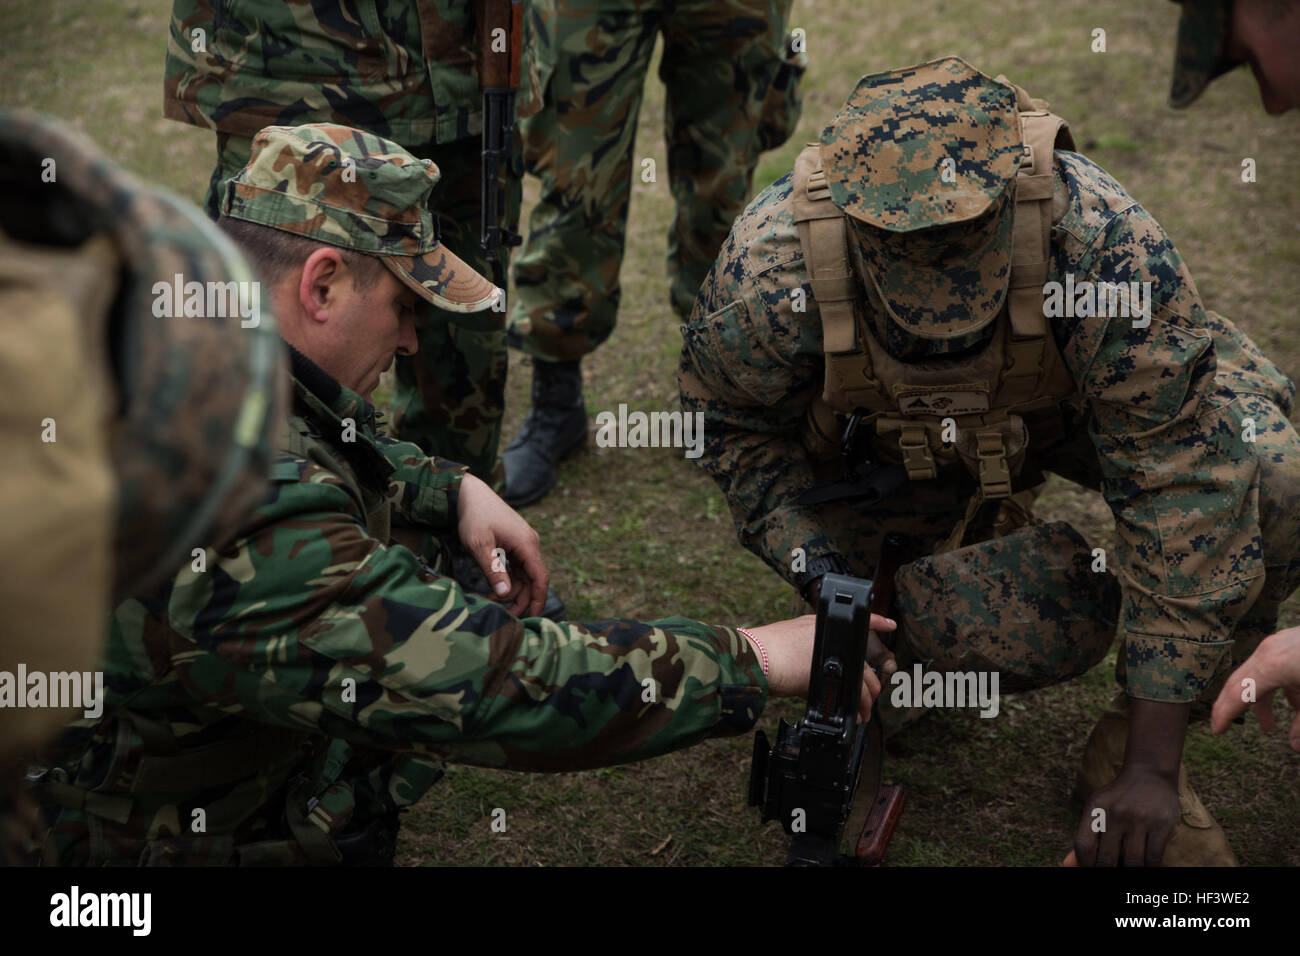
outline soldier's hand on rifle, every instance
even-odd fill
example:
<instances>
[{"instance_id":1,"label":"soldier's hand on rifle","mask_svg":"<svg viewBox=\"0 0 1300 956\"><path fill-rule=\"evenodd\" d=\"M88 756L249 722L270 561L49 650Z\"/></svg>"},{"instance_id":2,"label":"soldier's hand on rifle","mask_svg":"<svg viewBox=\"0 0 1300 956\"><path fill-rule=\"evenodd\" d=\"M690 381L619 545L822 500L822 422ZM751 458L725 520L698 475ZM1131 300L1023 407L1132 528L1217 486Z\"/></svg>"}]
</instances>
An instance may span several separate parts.
<instances>
[{"instance_id":1,"label":"soldier's hand on rifle","mask_svg":"<svg viewBox=\"0 0 1300 956\"><path fill-rule=\"evenodd\" d=\"M808 691L814 641L815 615L804 616L750 629L750 633L761 643L766 650L770 666L768 675L769 691L774 696L804 697ZM859 715L863 722L869 720L873 701L882 692L879 680L869 668L864 668ZM870 626L872 631L893 631L897 625L893 620L872 613Z\"/></svg>"},{"instance_id":2,"label":"soldier's hand on rifle","mask_svg":"<svg viewBox=\"0 0 1300 956\"><path fill-rule=\"evenodd\" d=\"M539 535L518 513L508 505L483 481L467 473L461 481L458 506L459 518L457 530L461 542L480 565L500 602L508 605L511 613L517 616L534 616L539 614L546 601L549 573L541 554ZM505 554L507 562L500 561L500 552Z\"/></svg>"},{"instance_id":3,"label":"soldier's hand on rifle","mask_svg":"<svg viewBox=\"0 0 1300 956\"><path fill-rule=\"evenodd\" d=\"M874 667L881 676L888 677L897 671L895 655L879 638L874 621L886 619L873 615L873 624L868 635L867 662ZM803 597L808 604L816 607L822 579L819 577L809 582L804 588ZM895 629L891 627L886 630Z\"/></svg>"}]
</instances>

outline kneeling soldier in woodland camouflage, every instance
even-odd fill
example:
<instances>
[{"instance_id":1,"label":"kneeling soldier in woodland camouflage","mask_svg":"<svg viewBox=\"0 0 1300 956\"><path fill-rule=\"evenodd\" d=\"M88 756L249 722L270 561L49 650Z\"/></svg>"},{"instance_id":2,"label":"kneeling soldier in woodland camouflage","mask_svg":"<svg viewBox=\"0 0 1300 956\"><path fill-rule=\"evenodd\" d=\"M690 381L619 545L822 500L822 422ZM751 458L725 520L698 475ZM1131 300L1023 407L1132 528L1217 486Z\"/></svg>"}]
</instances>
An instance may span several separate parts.
<instances>
[{"instance_id":1,"label":"kneeling soldier in woodland camouflage","mask_svg":"<svg viewBox=\"0 0 1300 956\"><path fill-rule=\"evenodd\" d=\"M392 861L398 809L414 803L441 775L441 757L496 767L557 771L642 759L753 726L769 694L806 693L813 640L812 616L755 629L752 636L678 617L651 623L612 619L582 625L512 615L543 606L547 575L534 530L467 469L382 436L367 398L396 354L415 351L415 296L446 310L489 308L500 292L440 244L426 200L438 168L379 137L341 126L268 127L256 136L249 164L223 186L221 224L259 263L290 351L294 404L272 473L272 492L229 545L210 548L160 588L119 605L111 622L104 718L71 726L64 741L66 755L35 786L52 824L43 843L45 862L67 864L144 863L375 863ZM497 602L467 593L443 573L448 543L457 539L477 558L498 594ZM864 669L862 715L880 684Z\"/></svg>"},{"instance_id":2,"label":"kneeling soldier in woodland camouflage","mask_svg":"<svg viewBox=\"0 0 1300 956\"><path fill-rule=\"evenodd\" d=\"M868 575L883 534L906 533L927 556L898 575L900 642L885 667L993 671L1006 692L1040 687L1082 673L1103 658L1120 624L1119 693L1089 739L1079 783L1087 804L1074 844L1083 864L1235 864L1225 836L1190 788L1179 761L1191 706L1211 699L1230 667L1275 628L1278 607L1300 582L1300 440L1287 420L1295 390L1290 381L1227 319L1205 310L1181 258L1159 225L1100 168L1075 152L1066 125L1020 88L949 58L863 78L817 145L802 152L793 170L759 195L737 221L686 325L680 379L684 409L705 413L705 466L729 500L742 542L806 595L827 571ZM1097 553L1068 524L1034 525L1027 508L1048 470L1102 492L1116 519L1115 583ZM896 708L889 692L880 700L888 728L918 713Z\"/></svg>"}]
</instances>

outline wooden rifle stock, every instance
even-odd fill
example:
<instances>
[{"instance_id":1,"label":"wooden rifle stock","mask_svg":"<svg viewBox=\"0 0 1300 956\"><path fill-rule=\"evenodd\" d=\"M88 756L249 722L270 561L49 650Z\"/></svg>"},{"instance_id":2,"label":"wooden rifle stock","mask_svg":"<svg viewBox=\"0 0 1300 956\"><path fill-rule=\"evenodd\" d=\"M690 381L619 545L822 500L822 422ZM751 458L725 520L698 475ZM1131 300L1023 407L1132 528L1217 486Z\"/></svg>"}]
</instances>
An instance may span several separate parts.
<instances>
[{"instance_id":1,"label":"wooden rifle stock","mask_svg":"<svg viewBox=\"0 0 1300 956\"><path fill-rule=\"evenodd\" d=\"M484 90L516 90L519 84L522 43L522 0L478 0L476 7L478 23L478 67L480 88Z\"/></svg>"}]
</instances>

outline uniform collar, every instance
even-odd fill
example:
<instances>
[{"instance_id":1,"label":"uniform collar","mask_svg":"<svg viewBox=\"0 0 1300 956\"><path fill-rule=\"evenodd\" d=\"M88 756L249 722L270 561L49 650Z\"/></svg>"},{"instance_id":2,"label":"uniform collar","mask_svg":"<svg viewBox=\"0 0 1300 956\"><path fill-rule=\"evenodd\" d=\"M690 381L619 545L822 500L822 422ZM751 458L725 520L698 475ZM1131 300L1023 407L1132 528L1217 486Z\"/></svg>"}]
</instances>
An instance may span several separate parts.
<instances>
[{"instance_id":1,"label":"uniform collar","mask_svg":"<svg viewBox=\"0 0 1300 956\"><path fill-rule=\"evenodd\" d=\"M340 423L347 417L359 424L364 423L373 428L376 424L375 407L359 395L339 382L293 346L287 343L296 393L314 414L330 424Z\"/></svg>"},{"instance_id":2,"label":"uniform collar","mask_svg":"<svg viewBox=\"0 0 1300 956\"><path fill-rule=\"evenodd\" d=\"M333 449L349 461L366 483L383 488L394 469L376 440L379 422L374 406L339 382L293 346L286 343L289 350L296 402L310 421L307 428L320 435L344 435L343 419L351 419L355 427L356 440L328 442Z\"/></svg>"}]
</instances>

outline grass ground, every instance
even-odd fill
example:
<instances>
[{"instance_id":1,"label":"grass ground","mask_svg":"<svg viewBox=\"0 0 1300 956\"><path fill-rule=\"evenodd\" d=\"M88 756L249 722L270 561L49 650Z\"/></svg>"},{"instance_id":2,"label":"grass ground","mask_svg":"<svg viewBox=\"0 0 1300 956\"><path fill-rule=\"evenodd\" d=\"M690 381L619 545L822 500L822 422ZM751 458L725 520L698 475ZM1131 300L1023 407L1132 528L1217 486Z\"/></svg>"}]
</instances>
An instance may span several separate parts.
<instances>
[{"instance_id":1,"label":"grass ground","mask_svg":"<svg viewBox=\"0 0 1300 956\"><path fill-rule=\"evenodd\" d=\"M1300 131L1294 118L1266 118L1244 70L1223 79L1187 114L1165 108L1176 10L1169 2L1006 0L995 5L933 0L896 4L847 0L796 0L792 24L807 30L809 59L803 119L795 138L760 162L756 190L789 169L801 143L816 137L860 75L956 52L990 75L1006 73L1071 121L1079 147L1123 183L1162 223L1185 257L1207 305L1236 320L1287 373L1300 378L1300 227ZM408 816L399 858L408 864L769 864L783 860L784 837L773 824L761 830L743 800L751 745L748 737L713 742L656 761L572 775L528 775L458 768ZM669 450L592 449L563 467L560 490L525 514L543 536L555 583L575 618L685 614L712 622L755 623L787 615L788 590L736 542L725 502L702 472ZM1084 740L1113 686L1111 658L1074 683L1008 699L998 720L941 712L891 741L885 776L910 787L909 804L889 854L890 865L1053 865L1064 855L1079 814L1068 798ZM55 0L0 6L0 61L6 81L3 104L38 107L87 132L124 166L197 201L205 188L214 154L212 134L161 119L161 77L168 0ZM663 263L671 206L666 181L634 184L619 329L585 364L589 410L674 408L679 335L669 310ZM1220 739L1193 727L1185 751L1192 777L1246 865L1300 865L1300 761L1279 733L1262 735L1253 717ZM1101 499L1058 482L1040 499L1040 514L1070 519L1098 544L1110 542L1112 525ZM652 69L635 152L664 164L662 90ZM513 434L526 409L530 371L514 355L506 434ZM771 733L777 717L798 711L785 702L769 709L761 723ZM489 823L495 807L507 810L507 832L494 834ZM1257 182L1240 181L1242 158L1257 160ZM1090 52L1094 28L1107 30L1107 53ZM1282 623L1300 623L1300 603L1290 602Z\"/></svg>"}]
</instances>

